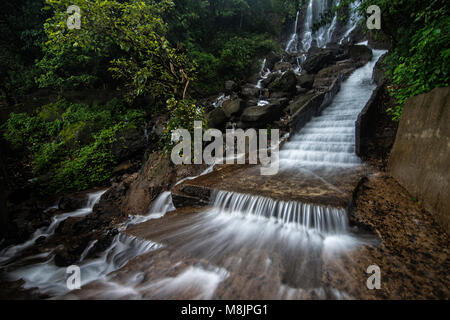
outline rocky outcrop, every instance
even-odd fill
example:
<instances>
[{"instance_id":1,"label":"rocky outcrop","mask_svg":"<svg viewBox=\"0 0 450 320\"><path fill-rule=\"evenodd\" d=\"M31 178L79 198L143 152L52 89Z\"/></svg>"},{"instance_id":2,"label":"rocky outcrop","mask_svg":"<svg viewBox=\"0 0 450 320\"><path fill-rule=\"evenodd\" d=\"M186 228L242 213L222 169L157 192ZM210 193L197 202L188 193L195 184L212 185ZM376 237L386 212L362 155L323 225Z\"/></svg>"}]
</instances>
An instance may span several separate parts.
<instances>
[{"instance_id":1,"label":"rocky outcrop","mask_svg":"<svg viewBox=\"0 0 450 320\"><path fill-rule=\"evenodd\" d=\"M331 64L335 61L336 53L331 50L314 47L308 52L308 57L303 64L303 68L306 72L314 74Z\"/></svg>"},{"instance_id":2,"label":"rocky outcrop","mask_svg":"<svg viewBox=\"0 0 450 320\"><path fill-rule=\"evenodd\" d=\"M356 63L356 67L360 67L364 65L369 62L372 58L373 54L372 55L372 50L366 46L362 45L352 45L348 47L347 51L347 55Z\"/></svg>"},{"instance_id":3,"label":"rocky outcrop","mask_svg":"<svg viewBox=\"0 0 450 320\"><path fill-rule=\"evenodd\" d=\"M255 106L246 108L243 113L238 124L238 128L264 128L270 123L276 120L280 119L283 109L287 105L288 101L287 99L280 99L275 101L265 106Z\"/></svg>"},{"instance_id":4,"label":"rocky outcrop","mask_svg":"<svg viewBox=\"0 0 450 320\"><path fill-rule=\"evenodd\" d=\"M110 206L102 202L110 201L118 203L117 211L119 209L122 214L142 215L147 213L151 202L162 192L168 190L178 181L186 177L193 176L200 174L206 167L205 165L174 165L170 158L170 154L164 154L161 152L154 152L149 158L139 173L137 173L121 184L113 185L105 195L95 209L96 212L102 206ZM108 200L110 194L112 199Z\"/></svg>"},{"instance_id":5,"label":"rocky outcrop","mask_svg":"<svg viewBox=\"0 0 450 320\"><path fill-rule=\"evenodd\" d=\"M295 74L294 71L290 70L281 75L280 77L275 79L274 81L269 84L268 88L271 95L276 92L283 92L287 94L285 95L291 96L295 95L296 89L297 79Z\"/></svg>"},{"instance_id":6,"label":"rocky outcrop","mask_svg":"<svg viewBox=\"0 0 450 320\"><path fill-rule=\"evenodd\" d=\"M397 135L389 162L389 171L413 196L417 196L423 203L426 209L435 214L437 219L448 232L450 232L450 160L450 87L435 89L429 93L420 95L407 100L404 108Z\"/></svg>"},{"instance_id":7,"label":"rocky outcrop","mask_svg":"<svg viewBox=\"0 0 450 320\"><path fill-rule=\"evenodd\" d=\"M226 117L228 118L232 118L241 114L244 109L245 109L246 105L245 101L241 99L237 98L237 99L228 100L223 103L222 108L223 112L224 112Z\"/></svg>"},{"instance_id":8,"label":"rocky outcrop","mask_svg":"<svg viewBox=\"0 0 450 320\"><path fill-rule=\"evenodd\" d=\"M222 109L223 108L215 108L206 115L206 119L207 123L210 128L222 129L224 128L227 121L227 117L225 113Z\"/></svg>"},{"instance_id":9,"label":"rocky outcrop","mask_svg":"<svg viewBox=\"0 0 450 320\"><path fill-rule=\"evenodd\" d=\"M313 75L306 73L302 73L301 75L297 76L297 84L302 88L308 89L308 90L313 88L314 80L314 75Z\"/></svg>"}]
</instances>

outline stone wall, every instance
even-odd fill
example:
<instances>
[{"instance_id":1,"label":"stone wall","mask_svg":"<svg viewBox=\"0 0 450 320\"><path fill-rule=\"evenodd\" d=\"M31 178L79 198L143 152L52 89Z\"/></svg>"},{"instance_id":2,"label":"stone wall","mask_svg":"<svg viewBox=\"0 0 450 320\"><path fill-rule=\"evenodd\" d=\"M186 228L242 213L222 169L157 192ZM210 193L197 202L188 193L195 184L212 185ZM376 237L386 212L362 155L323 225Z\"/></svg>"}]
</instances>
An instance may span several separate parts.
<instances>
[{"instance_id":1,"label":"stone wall","mask_svg":"<svg viewBox=\"0 0 450 320\"><path fill-rule=\"evenodd\" d=\"M367 155L369 141L374 135L376 128L379 119L385 111L382 104L383 97L385 89L385 82L384 71L381 66L386 54L379 59L374 68L373 75L373 81L377 84L377 88L373 92L368 102L359 115L355 125L356 126L355 135L355 148L356 153L359 157L363 157Z\"/></svg>"},{"instance_id":2,"label":"stone wall","mask_svg":"<svg viewBox=\"0 0 450 320\"><path fill-rule=\"evenodd\" d=\"M421 201L426 209L436 215L438 222L450 233L450 87L437 88L429 93L413 97L406 102L395 142L389 162L389 171L410 193Z\"/></svg>"},{"instance_id":3,"label":"stone wall","mask_svg":"<svg viewBox=\"0 0 450 320\"><path fill-rule=\"evenodd\" d=\"M370 140L374 135L378 121L381 115L384 111L382 103L385 87L384 83L382 83L374 90L368 102L359 115L355 125L355 148L356 154L360 157L364 157L367 155L368 147Z\"/></svg>"}]
</instances>

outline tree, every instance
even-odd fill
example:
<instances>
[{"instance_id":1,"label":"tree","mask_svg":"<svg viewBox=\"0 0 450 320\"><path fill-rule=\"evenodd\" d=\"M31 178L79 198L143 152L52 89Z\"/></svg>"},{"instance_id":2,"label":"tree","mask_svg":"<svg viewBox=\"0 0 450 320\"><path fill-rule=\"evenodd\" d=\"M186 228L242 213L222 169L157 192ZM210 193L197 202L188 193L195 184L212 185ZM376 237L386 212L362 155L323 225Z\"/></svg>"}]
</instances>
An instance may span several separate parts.
<instances>
[{"instance_id":1,"label":"tree","mask_svg":"<svg viewBox=\"0 0 450 320\"><path fill-rule=\"evenodd\" d=\"M45 57L38 63L43 71L38 81L42 87L51 86L62 89L68 87L95 86L101 83L123 88L130 101L140 95L150 95L161 102L173 95L181 97L185 95L188 82L193 71L185 55L172 47L166 38L167 26L161 17L173 7L173 2L169 0L155 1L151 0L143 1L134 0L123 2L112 0L47 0L55 14L44 25L48 40L43 47ZM81 28L69 30L66 24L68 16L66 10L69 5L77 5L81 10Z\"/></svg>"}]
</instances>

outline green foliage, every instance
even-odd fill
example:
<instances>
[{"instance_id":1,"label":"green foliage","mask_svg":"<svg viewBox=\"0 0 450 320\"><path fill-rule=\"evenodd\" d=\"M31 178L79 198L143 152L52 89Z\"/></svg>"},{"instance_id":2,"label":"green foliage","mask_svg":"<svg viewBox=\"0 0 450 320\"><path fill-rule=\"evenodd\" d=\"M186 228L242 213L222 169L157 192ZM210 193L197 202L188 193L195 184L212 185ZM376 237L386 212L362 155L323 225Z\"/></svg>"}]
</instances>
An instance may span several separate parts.
<instances>
[{"instance_id":1,"label":"green foliage","mask_svg":"<svg viewBox=\"0 0 450 320\"><path fill-rule=\"evenodd\" d=\"M173 3L169 0L156 1L150 0L145 1L83 0L47 0L54 13L53 17L47 20L44 27L48 40L43 45L44 57L37 63L43 72L37 80L41 87L52 87L61 89L98 86L100 82L108 84L112 87L120 86L130 101L140 95L150 95L157 99L165 99L174 94L181 97L185 84L193 71L186 57L172 48L166 38L167 26L160 16L173 7ZM78 5L81 10L81 29L68 30L66 23L68 16L66 10L69 5Z\"/></svg>"},{"instance_id":2,"label":"green foliage","mask_svg":"<svg viewBox=\"0 0 450 320\"><path fill-rule=\"evenodd\" d=\"M187 48L187 53L196 66L197 74L197 80L193 84L196 88L200 88L204 94L211 94L219 91L225 81L231 79L240 80L248 76L254 61L264 56L271 50L281 50L278 39L284 31L283 27L286 22L292 23L295 18L296 12L305 1L278 0L174 0L175 9L168 14L166 19L169 23L168 37L171 41Z\"/></svg>"},{"instance_id":3,"label":"green foliage","mask_svg":"<svg viewBox=\"0 0 450 320\"><path fill-rule=\"evenodd\" d=\"M72 104L62 100L55 103L46 105L36 110L35 116L24 113L12 114L4 126L4 138L17 148L24 148L29 151L34 172L37 175L45 175L50 177L49 185L42 186L45 192L52 192L64 190L82 190L106 180L110 177L111 171L116 162L112 153L111 148L120 132L130 128L140 128L143 124L145 114L142 110L128 109L116 98L103 105Z\"/></svg>"},{"instance_id":4,"label":"green foliage","mask_svg":"<svg viewBox=\"0 0 450 320\"><path fill-rule=\"evenodd\" d=\"M400 50L395 50L391 56L391 66L395 66L392 75L392 81L393 85L389 88L390 93L396 98L397 104L394 108L388 110L394 120L399 120L401 116L404 104L407 99L413 96L430 91L434 88L448 86L450 85L450 73L448 67L450 64L450 16L440 21L436 21L417 31L411 39L409 52L405 56L401 54Z\"/></svg>"},{"instance_id":5,"label":"green foliage","mask_svg":"<svg viewBox=\"0 0 450 320\"><path fill-rule=\"evenodd\" d=\"M195 101L183 100L178 101L174 98L167 99L167 106L170 113L170 117L167 123L166 129L164 136L165 147L167 151L172 145L171 139L173 131L177 129L185 129L189 131L193 134L194 126L194 121L202 121L202 128L205 129L207 128L207 124L204 115L204 108L200 106L196 105Z\"/></svg>"}]
</instances>

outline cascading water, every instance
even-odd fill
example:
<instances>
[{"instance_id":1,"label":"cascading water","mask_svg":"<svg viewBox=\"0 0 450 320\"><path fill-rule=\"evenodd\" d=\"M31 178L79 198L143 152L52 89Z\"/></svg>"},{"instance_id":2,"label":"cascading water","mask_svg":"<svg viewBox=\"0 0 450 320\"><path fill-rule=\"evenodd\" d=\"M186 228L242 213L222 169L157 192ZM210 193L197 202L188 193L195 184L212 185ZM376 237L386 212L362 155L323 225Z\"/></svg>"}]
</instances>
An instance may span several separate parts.
<instances>
[{"instance_id":1,"label":"cascading water","mask_svg":"<svg viewBox=\"0 0 450 320\"><path fill-rule=\"evenodd\" d=\"M43 237L48 237L52 236L59 225L63 221L70 217L81 217L86 215L92 212L93 207L99 200L104 193L105 189L101 191L95 192L88 195L86 207L76 210L72 212L64 213L53 217L51 223L48 227L44 227L39 229L35 231L32 237L27 241L25 243L9 247L5 249L0 252L0 264L14 257L24 250L29 248L35 243L38 238Z\"/></svg>"},{"instance_id":2,"label":"cascading water","mask_svg":"<svg viewBox=\"0 0 450 320\"><path fill-rule=\"evenodd\" d=\"M0 255L0 270L6 271L6 279L14 281L20 279L24 280L24 288L26 289L38 287L41 293L53 296L57 296L65 294L70 291L66 285L66 281L67 277L66 268L56 266L54 260L54 248L46 252L32 256L27 256L21 257L20 253L33 245L36 239L42 236L51 237L54 233L60 223L70 217L80 217L85 216L92 212L93 207L98 203L101 197L107 190L104 190L88 194L88 200L85 207L72 212L60 214L54 217L49 227L40 229L36 231L32 238L23 244L10 247L2 251ZM129 260L148 251L157 249L162 246L154 242L138 239L123 234L119 234L114 237L111 244L106 250L96 257L88 259L85 258L98 240L94 240L89 244L81 255L80 260L77 264L80 268L82 276L80 284L84 285L92 281L100 279L123 266ZM162 204L158 203L154 205L158 210L162 210Z\"/></svg>"},{"instance_id":3,"label":"cascading water","mask_svg":"<svg viewBox=\"0 0 450 320\"><path fill-rule=\"evenodd\" d=\"M303 129L292 137L290 141L285 144L280 152L280 167L286 169L336 167L353 167L362 163L355 153L355 121L369 99L376 85L372 82L373 67L379 58L386 51L382 50L373 50L374 56L371 62L354 72L347 80L342 83L340 91L329 106L318 117L314 117Z\"/></svg>"},{"instance_id":4,"label":"cascading water","mask_svg":"<svg viewBox=\"0 0 450 320\"><path fill-rule=\"evenodd\" d=\"M288 52L292 52L290 51L296 52L297 50L296 46L297 44L297 33L299 16L300 12L298 11L297 10L295 23L294 28L294 30L286 46L285 51Z\"/></svg>"},{"instance_id":5,"label":"cascading water","mask_svg":"<svg viewBox=\"0 0 450 320\"><path fill-rule=\"evenodd\" d=\"M347 232L347 219L345 210L340 208L333 208L291 201L288 202L275 200L268 198L230 192L219 191L215 197L213 204L214 207L219 209L223 214L227 214L251 221L260 221L264 223L273 223L282 227L300 230L315 231L327 234L339 234Z\"/></svg>"},{"instance_id":6,"label":"cascading water","mask_svg":"<svg viewBox=\"0 0 450 320\"><path fill-rule=\"evenodd\" d=\"M240 283L242 292L258 292L262 281L271 281L271 292L264 297L275 299L302 298L307 290L313 291L316 297L349 298L346 294L333 289L325 290L320 271L323 265L323 257L361 244L361 240L354 236L348 224L346 209L296 201L286 201L225 191L218 191L211 197L211 207L198 214L172 217L176 223L159 224L157 234L152 241L140 240L121 233L115 236L109 248L95 257L88 256L96 244L96 239L89 243L82 254L78 263L81 269L83 286L94 281L102 282L108 290L94 291L94 298L168 298L190 291L196 292L192 298L203 299L215 298L216 290L225 290L226 286L221 286L221 282ZM327 109L319 116L314 118L285 144L280 152L280 169L289 171L326 169L333 170L358 166L361 160L355 155L355 120L366 103L375 87L371 82L372 71L375 63L384 51L374 50L374 59L364 67L357 70L341 85L341 90ZM11 262L9 261L34 244L39 236L52 236L60 222L68 218L89 214L102 193L89 195L89 203L85 208L69 213L56 216L50 226L39 230L24 244L6 249L0 254L0 262L11 271L6 274L11 280L24 279L26 288L38 287L42 293L52 296L61 296L69 292L66 286L66 268L60 268L54 265L54 250ZM145 278L140 272L124 283L110 277L110 273L124 266L129 260L145 253L152 253L171 247L196 259L197 263L189 266L175 276L167 276L164 272L144 286ZM301 45L302 59L314 43L323 47L332 38L337 19L313 34L312 27L317 15L327 10L328 1L310 0L307 7L300 46L298 34L299 12L296 17L295 30L286 47L286 52L295 52ZM122 231L131 225L160 218L173 209L170 192L164 192L154 202L145 216L134 216L121 226ZM261 69L259 86L270 73L264 62ZM218 108L228 96L223 95L217 101ZM184 261L174 261L174 267ZM211 172L212 166L203 173Z\"/></svg>"},{"instance_id":7,"label":"cascading water","mask_svg":"<svg viewBox=\"0 0 450 320\"><path fill-rule=\"evenodd\" d=\"M346 30L344 34L339 41L339 44L343 44L344 42L348 40L350 35L357 26L358 24L358 20L360 17L359 13L357 10L358 5L356 2L352 2L349 6L350 15L348 21L347 20Z\"/></svg>"}]
</instances>

